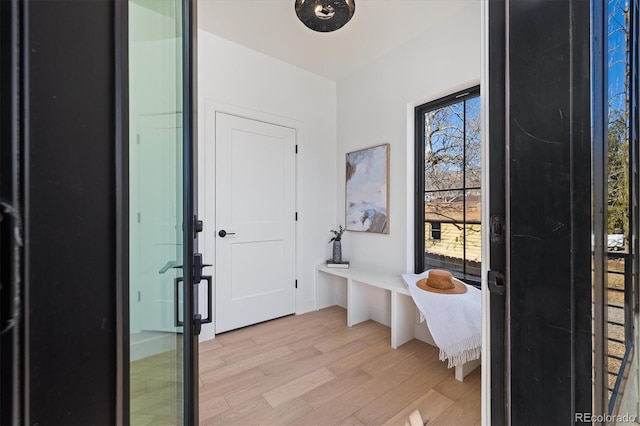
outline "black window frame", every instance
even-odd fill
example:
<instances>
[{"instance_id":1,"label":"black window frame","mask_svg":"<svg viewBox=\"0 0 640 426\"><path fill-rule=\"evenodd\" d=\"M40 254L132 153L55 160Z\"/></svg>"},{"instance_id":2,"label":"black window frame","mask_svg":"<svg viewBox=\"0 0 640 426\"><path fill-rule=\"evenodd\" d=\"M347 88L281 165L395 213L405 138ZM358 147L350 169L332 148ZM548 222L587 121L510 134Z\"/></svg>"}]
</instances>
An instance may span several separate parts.
<instances>
[{"instance_id":1,"label":"black window frame","mask_svg":"<svg viewBox=\"0 0 640 426\"><path fill-rule=\"evenodd\" d=\"M425 113L434 110L475 98L480 96L480 86L479 85L459 91L438 99L415 107L414 159L414 203L414 257L415 273L421 273L425 271L425 208L425 191L425 185L424 160L425 156L424 135L425 124L424 119ZM454 276L471 284L479 285L481 277L471 276L465 273L466 266L463 258L463 272L451 271ZM462 190L471 189L481 189L474 187L466 187L466 180L463 177ZM466 217L462 220L466 224Z\"/></svg>"}]
</instances>

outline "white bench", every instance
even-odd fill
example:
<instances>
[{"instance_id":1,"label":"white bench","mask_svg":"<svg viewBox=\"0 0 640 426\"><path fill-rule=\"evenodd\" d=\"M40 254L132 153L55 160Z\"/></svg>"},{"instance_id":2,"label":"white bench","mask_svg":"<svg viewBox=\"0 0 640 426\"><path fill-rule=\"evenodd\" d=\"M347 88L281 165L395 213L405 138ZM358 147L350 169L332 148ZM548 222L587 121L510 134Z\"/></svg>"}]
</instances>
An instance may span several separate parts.
<instances>
[{"instance_id":1,"label":"white bench","mask_svg":"<svg viewBox=\"0 0 640 426\"><path fill-rule=\"evenodd\" d=\"M346 279L347 283L347 323L349 327L371 319L367 285L390 291L391 296L391 345L394 349L414 338L415 316L416 308L407 286L400 274L393 274L365 269L352 266L348 269L330 268L325 265L318 265L316 275L316 290L317 310L338 304L332 297L331 291L322 280L320 274L328 274Z\"/></svg>"},{"instance_id":2,"label":"white bench","mask_svg":"<svg viewBox=\"0 0 640 426\"><path fill-rule=\"evenodd\" d=\"M418 338L432 345L436 346L426 326L420 328L416 323L416 315L417 309L406 283L398 272L397 274L354 266L347 269L339 268L330 268L323 264L316 266L316 310L339 304L347 309L347 325L350 327L359 323L372 319L369 300L369 286L389 291L391 300L390 313L391 346L395 349L414 338ZM325 279L327 275L341 278L346 280L346 307L336 294L340 289L333 286ZM455 378L460 381L480 364L479 359L455 367Z\"/></svg>"}]
</instances>

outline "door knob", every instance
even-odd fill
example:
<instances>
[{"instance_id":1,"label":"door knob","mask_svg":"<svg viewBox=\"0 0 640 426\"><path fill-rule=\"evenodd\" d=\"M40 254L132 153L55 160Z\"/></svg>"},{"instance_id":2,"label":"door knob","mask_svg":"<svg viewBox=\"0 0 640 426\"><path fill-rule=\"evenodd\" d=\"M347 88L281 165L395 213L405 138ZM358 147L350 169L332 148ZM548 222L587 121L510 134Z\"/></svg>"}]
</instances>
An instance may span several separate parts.
<instances>
[{"instance_id":1,"label":"door knob","mask_svg":"<svg viewBox=\"0 0 640 426\"><path fill-rule=\"evenodd\" d=\"M224 230L220 230L218 233L219 236L224 238L225 236L230 235L234 235L236 234L232 232L228 232Z\"/></svg>"}]
</instances>

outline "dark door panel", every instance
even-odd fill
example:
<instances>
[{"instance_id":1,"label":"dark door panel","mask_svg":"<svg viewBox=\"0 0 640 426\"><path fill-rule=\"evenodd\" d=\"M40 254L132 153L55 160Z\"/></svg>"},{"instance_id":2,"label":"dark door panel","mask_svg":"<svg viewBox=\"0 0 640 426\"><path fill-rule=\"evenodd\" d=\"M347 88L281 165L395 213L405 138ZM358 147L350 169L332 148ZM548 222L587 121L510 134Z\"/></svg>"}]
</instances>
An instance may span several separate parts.
<instances>
[{"instance_id":1,"label":"dark door panel","mask_svg":"<svg viewBox=\"0 0 640 426\"><path fill-rule=\"evenodd\" d=\"M590 1L522 1L506 0L504 7L493 1L490 10L490 68L497 72L489 78L498 87L491 88L490 109L490 161L492 180L491 212L496 215L504 206L505 230L504 250L497 239L491 243L491 259L498 261L504 256L505 313L504 342L492 336L492 355L506 353L502 372L493 370L498 360L492 359L492 388L504 385L505 424L569 424L574 422L574 413L591 411L591 214L590 27ZM492 322L502 317L499 290L491 295L492 330L500 334L500 325ZM497 423L503 407L492 391L492 419ZM500 33L503 33L504 55L500 55ZM499 175L504 170L504 185L499 185ZM504 199L494 192L504 188ZM504 143L499 139L504 130Z\"/></svg>"}]
</instances>

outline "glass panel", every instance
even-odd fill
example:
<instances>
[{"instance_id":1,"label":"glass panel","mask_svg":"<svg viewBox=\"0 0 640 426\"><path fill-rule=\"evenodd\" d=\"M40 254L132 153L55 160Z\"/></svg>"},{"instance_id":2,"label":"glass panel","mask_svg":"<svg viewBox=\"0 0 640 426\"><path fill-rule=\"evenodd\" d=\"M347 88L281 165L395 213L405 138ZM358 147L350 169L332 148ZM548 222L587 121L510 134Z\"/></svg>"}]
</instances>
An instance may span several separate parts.
<instances>
[{"instance_id":1,"label":"glass panel","mask_svg":"<svg viewBox=\"0 0 640 426\"><path fill-rule=\"evenodd\" d=\"M425 133L424 137L425 149L425 191L434 190L457 189L463 187L464 149L464 132L463 103L458 103L425 113Z\"/></svg>"},{"instance_id":2,"label":"glass panel","mask_svg":"<svg viewBox=\"0 0 640 426\"><path fill-rule=\"evenodd\" d=\"M594 275L595 293L600 294L600 285L604 286L602 299L597 299L601 305L594 309L594 326L596 330L600 329L600 322L604 323L603 334L596 333L596 356L604 357L604 365L597 363L594 372L594 377L602 376L604 379L594 391L595 395L604 395L604 411L611 414L613 409L625 395L624 388L618 389L617 397L618 401L613 400L616 381L623 373L622 360L631 348L629 341L632 337L633 317L632 308L625 300L625 296L631 296L632 268L629 242L631 233L630 218L631 207L630 192L630 133L630 105L630 9L628 0L607 0L605 10L607 21L606 83L607 133L606 185L607 193L606 227L605 240L605 273L602 279ZM598 232L600 227L594 226L594 232ZM593 206L596 210L602 206Z\"/></svg>"},{"instance_id":3,"label":"glass panel","mask_svg":"<svg viewBox=\"0 0 640 426\"><path fill-rule=\"evenodd\" d=\"M628 108L629 94L628 55L629 32L628 23L629 19L627 2L622 0L609 0L608 55L608 121L608 168L607 172L608 198L607 225L611 241L613 235L619 235L613 238L617 241L625 240L621 247L615 245L608 250L626 251L626 243L629 230L629 112Z\"/></svg>"},{"instance_id":4,"label":"glass panel","mask_svg":"<svg viewBox=\"0 0 640 426\"><path fill-rule=\"evenodd\" d=\"M463 200L464 192L460 191L439 191L425 193L425 269L440 268L463 273L464 245ZM432 238L432 223L440 223L440 239Z\"/></svg>"},{"instance_id":5,"label":"glass panel","mask_svg":"<svg viewBox=\"0 0 640 426\"><path fill-rule=\"evenodd\" d=\"M465 187L470 188L480 188L481 180L481 121L480 98L476 97L465 102L465 164L466 168L465 175Z\"/></svg>"},{"instance_id":6,"label":"glass panel","mask_svg":"<svg viewBox=\"0 0 640 426\"><path fill-rule=\"evenodd\" d=\"M181 280L183 259L182 240L182 74L182 56L181 0L133 0L129 3L129 30L130 188L130 424L183 424L183 388L182 327L176 326L176 318L182 320Z\"/></svg>"}]
</instances>

